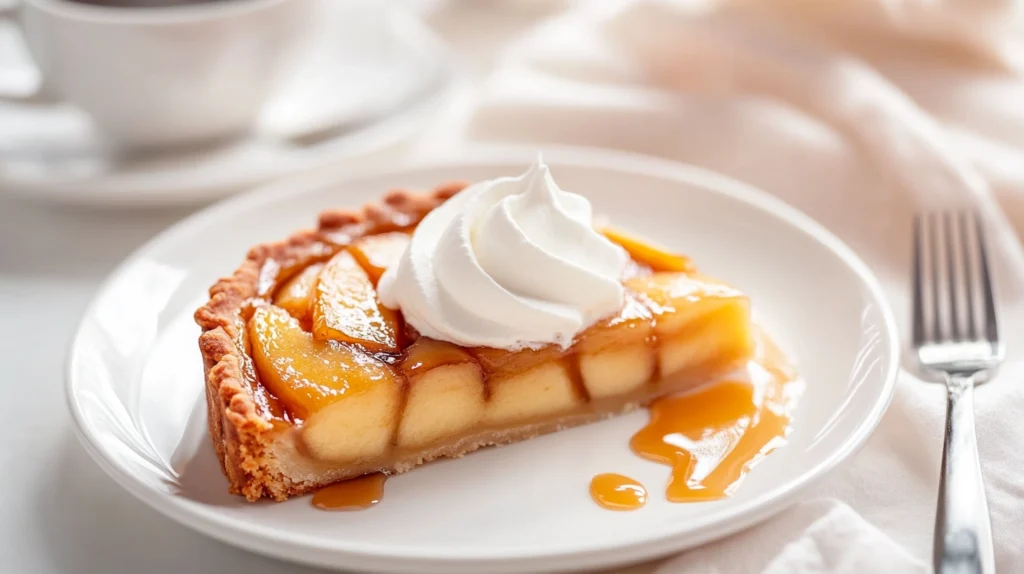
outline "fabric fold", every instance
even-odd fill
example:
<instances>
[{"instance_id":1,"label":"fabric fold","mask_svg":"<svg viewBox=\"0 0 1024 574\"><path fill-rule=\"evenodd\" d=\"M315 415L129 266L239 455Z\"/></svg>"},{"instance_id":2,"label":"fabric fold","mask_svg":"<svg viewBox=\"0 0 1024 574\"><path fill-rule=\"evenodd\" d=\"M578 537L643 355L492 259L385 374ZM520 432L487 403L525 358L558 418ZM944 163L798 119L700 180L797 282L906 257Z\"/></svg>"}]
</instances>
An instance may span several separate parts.
<instances>
[{"instance_id":1,"label":"fabric fold","mask_svg":"<svg viewBox=\"0 0 1024 574\"><path fill-rule=\"evenodd\" d=\"M999 377L979 389L976 401L978 435L992 516L998 572L1024 572L1024 482L1019 420L1024 405L1024 254L1018 237L1024 228L1024 52L1020 4L1009 0L860 0L856 2L815 2L811 0L637 0L596 6L586 3L536 26L509 47L478 93L447 117L443 135L425 138L420 149L444 155L481 143L560 144L606 147L660 156L712 169L762 188L811 215L848 243L876 273L904 330L909 316L910 223L915 212L953 207L975 208L984 216L1001 307L1001 327L1009 354ZM940 463L944 412L944 389L902 371L890 409L865 448L822 483L808 490L799 504L765 524L645 569L663 574L747 573L782 574L889 572L914 574L928 571Z\"/></svg>"}]
</instances>

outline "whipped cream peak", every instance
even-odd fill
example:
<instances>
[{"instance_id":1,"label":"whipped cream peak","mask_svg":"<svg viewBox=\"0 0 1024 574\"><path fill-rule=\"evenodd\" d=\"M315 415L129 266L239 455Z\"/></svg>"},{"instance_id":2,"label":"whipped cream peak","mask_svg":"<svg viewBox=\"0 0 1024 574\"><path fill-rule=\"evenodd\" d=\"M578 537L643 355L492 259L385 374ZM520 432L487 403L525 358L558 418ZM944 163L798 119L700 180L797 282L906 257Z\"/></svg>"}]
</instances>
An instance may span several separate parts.
<instances>
[{"instance_id":1,"label":"whipped cream peak","mask_svg":"<svg viewBox=\"0 0 1024 574\"><path fill-rule=\"evenodd\" d=\"M406 320L423 335L465 346L481 346L514 350L554 344L568 348L576 335L597 321L620 310L625 299L620 279L629 260L625 251L593 229L591 204L583 197L559 188L541 157L520 177L504 177L475 183L430 212L418 226L403 257L382 276L377 289L383 305L401 309Z\"/></svg>"}]
</instances>

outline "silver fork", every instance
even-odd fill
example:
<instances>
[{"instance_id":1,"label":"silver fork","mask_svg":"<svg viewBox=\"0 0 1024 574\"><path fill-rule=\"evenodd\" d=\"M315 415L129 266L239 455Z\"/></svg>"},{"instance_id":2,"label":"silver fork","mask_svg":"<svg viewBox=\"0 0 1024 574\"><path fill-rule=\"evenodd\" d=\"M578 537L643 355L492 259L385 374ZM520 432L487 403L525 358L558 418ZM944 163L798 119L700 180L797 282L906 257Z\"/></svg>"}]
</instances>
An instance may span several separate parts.
<instances>
[{"instance_id":1,"label":"silver fork","mask_svg":"<svg viewBox=\"0 0 1024 574\"><path fill-rule=\"evenodd\" d=\"M936 574L993 574L995 570L990 520L976 443L973 398L974 387L990 378L1003 360L1004 349L999 340L994 299L981 221L976 214L965 212L953 213L917 214L914 223L913 297L913 348L923 376L945 383L947 390L947 418L934 538L933 557Z\"/></svg>"}]
</instances>

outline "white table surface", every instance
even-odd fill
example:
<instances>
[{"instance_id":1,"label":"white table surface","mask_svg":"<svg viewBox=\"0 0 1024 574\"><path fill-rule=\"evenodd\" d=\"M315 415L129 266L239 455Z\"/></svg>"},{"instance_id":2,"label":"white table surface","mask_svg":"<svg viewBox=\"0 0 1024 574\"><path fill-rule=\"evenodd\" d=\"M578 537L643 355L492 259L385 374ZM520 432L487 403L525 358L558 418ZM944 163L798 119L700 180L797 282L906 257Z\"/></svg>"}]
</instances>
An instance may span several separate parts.
<instances>
[{"instance_id":1,"label":"white table surface","mask_svg":"<svg viewBox=\"0 0 1024 574\"><path fill-rule=\"evenodd\" d=\"M63 366L66 349L78 319L102 278L133 248L181 216L183 211L152 213L120 213L61 211L0 198L0 315L3 327L0 336L0 354L6 375L1 385L8 400L0 401L0 417L8 428L0 445L0 491L0 572L15 574L151 572L155 574L189 572L304 572L213 542L159 515L115 484L90 459L72 432L63 392Z\"/></svg>"},{"instance_id":2,"label":"white table surface","mask_svg":"<svg viewBox=\"0 0 1024 574\"><path fill-rule=\"evenodd\" d=\"M65 354L80 316L104 277L136 247L191 211L187 209L144 211L71 209L40 205L5 197L0 189L0 364L5 374L0 385L6 398L0 401L0 418L6 427L0 447L0 572L7 574L115 574L143 572L149 574L194 573L299 574L322 572L261 557L215 542L171 521L137 500L108 478L83 450L72 430L63 390ZM430 2L428 20L463 53L476 73L482 73L500 44L549 8L508 9L497 2L461 1L442 3Z\"/></svg>"}]
</instances>

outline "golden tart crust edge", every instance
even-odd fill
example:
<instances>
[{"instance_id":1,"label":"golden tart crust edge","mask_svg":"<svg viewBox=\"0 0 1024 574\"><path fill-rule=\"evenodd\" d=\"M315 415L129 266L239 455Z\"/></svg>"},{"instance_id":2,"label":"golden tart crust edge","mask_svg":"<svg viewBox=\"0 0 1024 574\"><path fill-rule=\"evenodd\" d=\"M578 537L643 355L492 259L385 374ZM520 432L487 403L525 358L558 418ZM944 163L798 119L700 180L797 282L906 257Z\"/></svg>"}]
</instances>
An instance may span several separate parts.
<instances>
[{"instance_id":1,"label":"golden tart crust edge","mask_svg":"<svg viewBox=\"0 0 1024 574\"><path fill-rule=\"evenodd\" d=\"M195 322L203 329L198 342L204 363L209 433L222 469L229 482L231 493L243 495L252 501L267 497L279 500L308 492L314 485L294 482L279 470L274 460L273 445L275 426L261 411L253 384L249 355L238 345L245 323L242 317L243 308L250 300L273 294L263 291L280 282L274 277L266 277L267 269L283 269L325 258L356 238L417 223L427 213L467 186L467 182L458 181L443 184L425 193L397 190L387 193L381 202L367 204L360 210L328 210L320 213L317 229L299 231L283 241L261 244L250 249L244 262L231 276L220 279L209 290L210 300L194 313Z\"/></svg>"}]
</instances>

